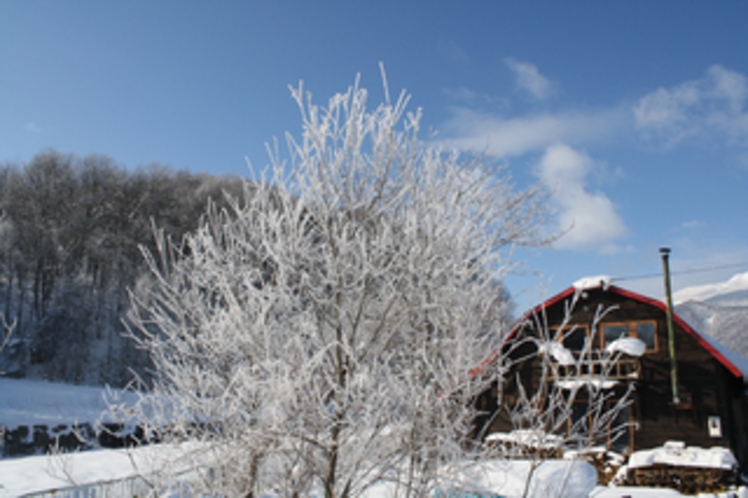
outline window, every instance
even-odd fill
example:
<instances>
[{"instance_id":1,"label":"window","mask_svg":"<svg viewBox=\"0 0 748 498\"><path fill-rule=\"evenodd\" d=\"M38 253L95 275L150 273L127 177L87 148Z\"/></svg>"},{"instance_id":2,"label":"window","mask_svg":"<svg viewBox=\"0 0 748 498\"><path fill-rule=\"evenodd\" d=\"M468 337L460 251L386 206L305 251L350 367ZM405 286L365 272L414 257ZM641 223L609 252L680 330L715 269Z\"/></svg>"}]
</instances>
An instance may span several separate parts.
<instances>
[{"instance_id":1,"label":"window","mask_svg":"<svg viewBox=\"0 0 748 498\"><path fill-rule=\"evenodd\" d=\"M562 342L564 347L569 350L575 352L581 352L584 348L585 342L589 336L589 332L587 327L582 325L574 325L576 326L567 327L561 330L557 329L553 329L555 334L556 340Z\"/></svg>"},{"instance_id":2,"label":"window","mask_svg":"<svg viewBox=\"0 0 748 498\"><path fill-rule=\"evenodd\" d=\"M527 398L517 394L518 393L505 393L500 401L504 408L508 410L516 410L527 411L535 413L540 413L546 409L546 399L542 397L536 396L528 400Z\"/></svg>"},{"instance_id":3,"label":"window","mask_svg":"<svg viewBox=\"0 0 748 498\"><path fill-rule=\"evenodd\" d=\"M623 337L630 337L629 329L628 325L605 325L603 328L604 341L606 345Z\"/></svg>"},{"instance_id":4,"label":"window","mask_svg":"<svg viewBox=\"0 0 748 498\"><path fill-rule=\"evenodd\" d=\"M617 399L609 399L604 403L605 414L594 414L588 399L580 399L573 402L570 415L567 424L567 434L582 444L595 444L604 443L611 450L628 456L633 451L635 423L631 404L616 409ZM595 426L603 423L606 414L615 415L612 419L608 420L605 426ZM589 433L590 427L594 427L593 434ZM617 409L616 414L611 414L611 410Z\"/></svg>"},{"instance_id":5,"label":"window","mask_svg":"<svg viewBox=\"0 0 748 498\"><path fill-rule=\"evenodd\" d=\"M655 322L643 322L635 324L636 333L636 337L644 342L647 346L647 350L654 351L657 349L657 346Z\"/></svg>"},{"instance_id":6,"label":"window","mask_svg":"<svg viewBox=\"0 0 748 498\"><path fill-rule=\"evenodd\" d=\"M637 338L646 344L646 352L654 352L658 349L656 329L656 323L653 321L642 321L640 322L616 323L602 324L603 349L608 344L623 337L628 337Z\"/></svg>"},{"instance_id":7,"label":"window","mask_svg":"<svg viewBox=\"0 0 748 498\"><path fill-rule=\"evenodd\" d=\"M633 448L634 432L635 423L634 423L632 406L628 405L620 409L617 413L608 431L608 447L615 452L627 455L631 454ZM617 400L609 400L606 404L606 410L614 409Z\"/></svg>"},{"instance_id":8,"label":"window","mask_svg":"<svg viewBox=\"0 0 748 498\"><path fill-rule=\"evenodd\" d=\"M572 405L572 412L569 421L569 431L570 435L576 435L578 436L587 435L590 415L590 408L588 400L575 400Z\"/></svg>"}]
</instances>

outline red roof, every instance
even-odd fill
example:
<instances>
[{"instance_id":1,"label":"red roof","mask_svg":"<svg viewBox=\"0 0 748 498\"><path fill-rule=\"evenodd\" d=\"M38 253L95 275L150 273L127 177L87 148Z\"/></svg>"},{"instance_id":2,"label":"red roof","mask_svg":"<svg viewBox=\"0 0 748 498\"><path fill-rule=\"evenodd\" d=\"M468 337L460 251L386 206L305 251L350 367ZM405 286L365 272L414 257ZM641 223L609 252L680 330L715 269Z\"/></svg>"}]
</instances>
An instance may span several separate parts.
<instances>
[{"instance_id":1,"label":"red roof","mask_svg":"<svg viewBox=\"0 0 748 498\"><path fill-rule=\"evenodd\" d=\"M736 377L748 379L748 359L745 365L736 365L739 355L730 351L712 338L708 338L694 330L691 326L675 313L673 313L673 321L688 334L692 336L696 341ZM565 299L573 295L580 290L572 286L526 312L518 322L507 337L507 340L511 340L528 317L535 315ZM606 287L606 291L615 293L633 300L651 305L666 313L668 308L664 302L615 286L611 285ZM484 371L487 359L478 367L471 370L471 374L476 370ZM494 354L490 358L492 362L498 354ZM732 361L726 357L729 356L735 357Z\"/></svg>"}]
</instances>

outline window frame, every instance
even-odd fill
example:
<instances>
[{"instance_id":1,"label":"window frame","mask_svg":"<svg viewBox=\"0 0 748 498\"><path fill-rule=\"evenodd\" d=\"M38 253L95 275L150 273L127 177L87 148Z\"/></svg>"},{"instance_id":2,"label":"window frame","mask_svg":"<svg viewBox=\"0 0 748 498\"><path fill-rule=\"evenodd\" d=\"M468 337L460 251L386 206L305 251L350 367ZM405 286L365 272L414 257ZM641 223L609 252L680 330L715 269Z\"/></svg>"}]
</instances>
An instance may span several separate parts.
<instances>
[{"instance_id":1,"label":"window frame","mask_svg":"<svg viewBox=\"0 0 748 498\"><path fill-rule=\"evenodd\" d=\"M586 324L568 324L563 327L558 326L554 327L549 327L549 331L554 339L562 344L566 348L564 341L566 332L584 330L585 338L589 341L595 339L591 337L590 327ZM572 353L581 353L584 349L575 350L568 348ZM595 343L591 344L591 349L594 349Z\"/></svg>"},{"instance_id":2,"label":"window frame","mask_svg":"<svg viewBox=\"0 0 748 498\"><path fill-rule=\"evenodd\" d=\"M638 338L637 326L641 324L652 324L654 331L653 335L654 343L654 347L650 349L648 344L644 354L651 354L659 352L658 324L657 320L634 320L632 321L605 322L599 324L599 332L601 345L601 349L605 349L608 344L605 335L605 327L617 327L624 326L628 328L628 333L627 337L634 338Z\"/></svg>"}]
</instances>

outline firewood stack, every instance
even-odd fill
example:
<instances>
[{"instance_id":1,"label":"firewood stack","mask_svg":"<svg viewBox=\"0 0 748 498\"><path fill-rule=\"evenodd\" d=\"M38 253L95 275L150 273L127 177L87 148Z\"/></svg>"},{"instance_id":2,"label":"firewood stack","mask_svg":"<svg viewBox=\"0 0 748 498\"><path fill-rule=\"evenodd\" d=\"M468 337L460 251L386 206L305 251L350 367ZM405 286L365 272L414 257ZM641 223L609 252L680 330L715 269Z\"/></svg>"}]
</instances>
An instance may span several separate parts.
<instances>
[{"instance_id":1,"label":"firewood stack","mask_svg":"<svg viewBox=\"0 0 748 498\"><path fill-rule=\"evenodd\" d=\"M717 493L726 491L737 483L735 471L726 469L677 466L662 464L654 464L653 466L628 469L625 478L619 485L628 486L651 487L657 487L674 489L685 495L693 495L701 493Z\"/></svg>"},{"instance_id":2,"label":"firewood stack","mask_svg":"<svg viewBox=\"0 0 748 498\"><path fill-rule=\"evenodd\" d=\"M578 458L592 465L596 469L598 477L598 485L604 486L609 484L615 478L619 468L625 463L625 457L615 452L593 448L587 451L578 452Z\"/></svg>"},{"instance_id":3,"label":"firewood stack","mask_svg":"<svg viewBox=\"0 0 748 498\"><path fill-rule=\"evenodd\" d=\"M563 458L564 450L555 438L555 436L523 431L515 431L509 434L493 434L486 439L485 445L489 452L497 456L512 459L547 460Z\"/></svg>"}]
</instances>

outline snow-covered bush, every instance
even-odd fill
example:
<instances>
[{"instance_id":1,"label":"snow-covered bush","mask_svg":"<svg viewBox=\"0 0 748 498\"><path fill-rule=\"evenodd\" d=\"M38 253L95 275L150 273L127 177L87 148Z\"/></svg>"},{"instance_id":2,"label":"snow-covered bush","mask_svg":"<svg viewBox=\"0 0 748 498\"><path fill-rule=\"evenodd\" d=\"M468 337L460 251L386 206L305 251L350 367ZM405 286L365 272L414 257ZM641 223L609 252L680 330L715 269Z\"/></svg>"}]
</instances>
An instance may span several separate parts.
<instances>
[{"instance_id":1,"label":"snow-covered bush","mask_svg":"<svg viewBox=\"0 0 748 498\"><path fill-rule=\"evenodd\" d=\"M438 484L444 465L464 457L473 428L473 397L487 387L490 378L470 378L466 372L497 348L502 335L503 302L499 299L503 277L513 268L512 251L516 246L543 243L538 233L545 216L543 189L515 191L503 171L480 157L464 158L429 146L418 138L420 113L405 114L407 96L389 99L371 111L366 108L367 92L357 85L333 97L325 108L314 105L300 87L291 91L302 112L302 139L287 138L291 157L286 164L274 153L271 171L247 183L244 197L231 199L231 210L209 209L198 230L176 244L159 236L159 254L146 253L153 283L133 295L132 334L150 353L156 370L152 392L138 415L159 440L198 440L213 463L195 472L194 489L235 496L264 492L285 496L303 496L318 488L328 497L357 496L374 482L393 482L401 496L420 496Z\"/></svg>"}]
</instances>

